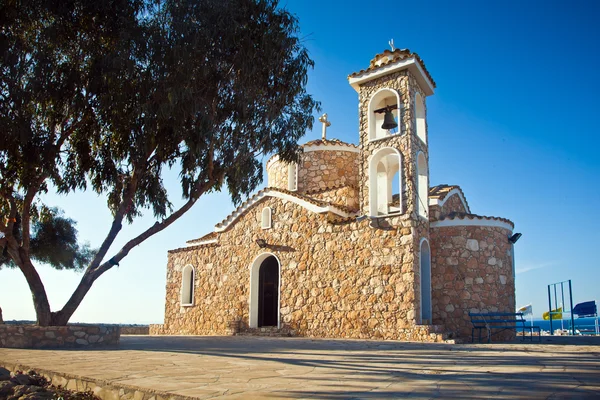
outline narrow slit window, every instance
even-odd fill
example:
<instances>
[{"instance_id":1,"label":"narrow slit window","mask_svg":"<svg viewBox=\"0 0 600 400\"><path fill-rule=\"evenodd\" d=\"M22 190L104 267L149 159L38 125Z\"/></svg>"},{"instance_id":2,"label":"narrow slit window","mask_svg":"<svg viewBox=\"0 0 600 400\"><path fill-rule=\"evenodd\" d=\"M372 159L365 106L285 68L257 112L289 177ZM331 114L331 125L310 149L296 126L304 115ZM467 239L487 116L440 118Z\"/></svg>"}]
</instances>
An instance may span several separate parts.
<instances>
[{"instance_id":1,"label":"narrow slit window","mask_svg":"<svg viewBox=\"0 0 600 400\"><path fill-rule=\"evenodd\" d=\"M181 300L181 306L192 306L194 298L194 269L190 264L183 269L182 274Z\"/></svg>"}]
</instances>

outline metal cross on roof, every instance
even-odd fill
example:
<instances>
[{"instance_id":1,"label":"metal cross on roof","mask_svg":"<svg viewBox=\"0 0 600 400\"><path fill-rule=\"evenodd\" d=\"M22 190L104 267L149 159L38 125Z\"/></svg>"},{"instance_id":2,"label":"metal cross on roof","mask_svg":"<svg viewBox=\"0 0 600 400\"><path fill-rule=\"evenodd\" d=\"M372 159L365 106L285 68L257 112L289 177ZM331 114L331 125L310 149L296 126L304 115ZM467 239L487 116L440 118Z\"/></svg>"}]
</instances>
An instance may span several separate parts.
<instances>
[{"instance_id":1,"label":"metal cross on roof","mask_svg":"<svg viewBox=\"0 0 600 400\"><path fill-rule=\"evenodd\" d=\"M327 119L329 114L325 113L319 119L320 122L323 123L322 132L322 140L326 141L326 133L327 127L331 126L331 122Z\"/></svg>"}]
</instances>

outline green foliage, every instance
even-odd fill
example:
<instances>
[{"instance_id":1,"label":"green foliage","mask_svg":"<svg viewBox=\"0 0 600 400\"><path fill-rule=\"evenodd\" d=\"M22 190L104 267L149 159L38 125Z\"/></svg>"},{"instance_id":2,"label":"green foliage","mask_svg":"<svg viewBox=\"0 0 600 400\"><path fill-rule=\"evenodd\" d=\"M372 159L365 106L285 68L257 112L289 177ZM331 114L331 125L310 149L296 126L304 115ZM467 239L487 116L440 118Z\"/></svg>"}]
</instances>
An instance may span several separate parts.
<instances>
[{"instance_id":1,"label":"green foliage","mask_svg":"<svg viewBox=\"0 0 600 400\"><path fill-rule=\"evenodd\" d=\"M313 114L320 106L306 91L307 75L313 63L299 37L298 21L275 0L27 0L2 0L0 4L0 224L12 255L21 254L59 268L81 268L88 263L89 279L84 279L58 317L64 324L96 278L115 263L103 262L125 219L130 222L148 208L159 221L116 253L119 260L127 254L130 248L163 229L186 212L201 195L226 188L235 204L251 193L262 181L261 157L277 152L285 162L298 159L297 141L313 123ZM78 243L74 221L41 202L39 195L50 190L65 194L88 188L105 197L115 220L96 254ZM181 196L188 201L174 212L161 175L164 167L180 170ZM41 282L27 259L19 264L30 284L38 314L50 312ZM17 223L9 222L15 214L21 219ZM6 251L0 265L8 263ZM42 323L51 323L47 314Z\"/></svg>"},{"instance_id":2,"label":"green foliage","mask_svg":"<svg viewBox=\"0 0 600 400\"><path fill-rule=\"evenodd\" d=\"M56 208L50 208L42 207L41 212L34 214L30 247L31 258L39 262L47 264L57 269L70 269L79 270L84 268L89 264L95 253L88 244L80 245L77 240L76 222L69 218L65 217L63 211ZM15 267L15 265L6 252L2 250L2 255L0 255L0 268L5 265L11 267ZM16 231L14 233L20 237L20 233ZM20 223L20 217L16 220Z\"/></svg>"},{"instance_id":3,"label":"green foliage","mask_svg":"<svg viewBox=\"0 0 600 400\"><path fill-rule=\"evenodd\" d=\"M80 247L77 241L77 231L75 227L76 223L72 219L64 217L63 212L55 208L50 209L44 209L39 218L33 226L33 233L31 241L30 250L34 259L40 262L48 264L57 269L82 269L86 267L93 257L94 253L87 244Z\"/></svg>"}]
</instances>

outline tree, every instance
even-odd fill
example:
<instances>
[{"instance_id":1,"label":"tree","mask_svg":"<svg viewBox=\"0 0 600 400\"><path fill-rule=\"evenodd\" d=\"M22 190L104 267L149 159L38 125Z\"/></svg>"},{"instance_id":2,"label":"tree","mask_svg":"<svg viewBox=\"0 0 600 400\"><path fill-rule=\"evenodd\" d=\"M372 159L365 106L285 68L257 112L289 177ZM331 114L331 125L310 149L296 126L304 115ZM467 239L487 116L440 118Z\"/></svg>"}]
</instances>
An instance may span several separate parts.
<instances>
[{"instance_id":1,"label":"tree","mask_svg":"<svg viewBox=\"0 0 600 400\"><path fill-rule=\"evenodd\" d=\"M297 141L313 124L312 114L319 106L306 91L307 73L313 64L298 35L298 20L272 0L220 0L148 1L116 0L94 4L83 0L28 2L25 10L13 0L0 7L2 61L0 83L0 211L6 218L0 225L6 261L17 266L28 279L39 325L65 325L97 278L121 261L133 247L167 227L190 209L201 195L227 188L235 204L250 194L262 180L262 166L258 156L276 152L286 161L297 160ZM74 221L49 205L42 204L38 195L49 190L65 193L89 189L105 195L114 220L100 247L94 251L77 243ZM31 260L43 261L57 268L84 268L80 284L62 309L51 313L44 287ZM114 252L110 249L124 222L131 222L146 209L150 209L158 221ZM179 167L184 205L174 210L161 178L163 167ZM50 249L61 247L55 255Z\"/></svg>"}]
</instances>

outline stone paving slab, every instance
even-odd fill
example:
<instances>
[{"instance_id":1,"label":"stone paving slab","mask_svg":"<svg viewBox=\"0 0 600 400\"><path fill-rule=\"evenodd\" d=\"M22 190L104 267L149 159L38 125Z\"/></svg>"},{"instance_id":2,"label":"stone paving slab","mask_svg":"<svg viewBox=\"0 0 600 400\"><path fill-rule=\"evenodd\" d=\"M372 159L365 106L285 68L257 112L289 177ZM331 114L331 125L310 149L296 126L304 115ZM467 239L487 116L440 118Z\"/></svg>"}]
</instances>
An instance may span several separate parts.
<instances>
[{"instance_id":1,"label":"stone paving slab","mask_svg":"<svg viewBox=\"0 0 600 400\"><path fill-rule=\"evenodd\" d=\"M368 398L444 398L561 399L600 398L600 338L545 338L542 344L519 343L503 344L429 344L385 341L308 339L302 338L166 336L122 336L119 348L90 350L36 350L0 349L0 365L20 365L107 383L117 387L137 388L147 393L158 391L173 396L207 399L218 397L229 399L279 398L361 399Z\"/></svg>"}]
</instances>

